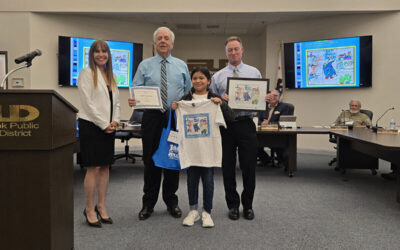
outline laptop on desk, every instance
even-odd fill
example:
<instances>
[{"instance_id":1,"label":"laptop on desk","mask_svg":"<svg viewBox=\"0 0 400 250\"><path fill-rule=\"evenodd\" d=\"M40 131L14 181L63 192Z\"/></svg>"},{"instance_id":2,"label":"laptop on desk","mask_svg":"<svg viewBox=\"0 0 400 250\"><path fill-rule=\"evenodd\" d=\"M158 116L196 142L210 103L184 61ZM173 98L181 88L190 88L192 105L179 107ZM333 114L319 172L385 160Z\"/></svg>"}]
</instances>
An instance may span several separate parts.
<instances>
[{"instance_id":1,"label":"laptop on desk","mask_svg":"<svg viewBox=\"0 0 400 250\"><path fill-rule=\"evenodd\" d=\"M279 125L284 128L296 128L296 116L290 115L281 115L279 119Z\"/></svg>"}]
</instances>

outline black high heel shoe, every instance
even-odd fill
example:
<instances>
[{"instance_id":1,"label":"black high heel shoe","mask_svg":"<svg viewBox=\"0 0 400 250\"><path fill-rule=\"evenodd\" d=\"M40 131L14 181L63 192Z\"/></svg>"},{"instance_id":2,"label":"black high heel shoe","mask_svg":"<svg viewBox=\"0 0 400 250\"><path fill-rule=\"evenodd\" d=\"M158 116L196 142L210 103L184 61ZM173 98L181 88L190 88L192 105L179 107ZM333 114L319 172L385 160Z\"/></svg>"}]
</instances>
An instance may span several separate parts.
<instances>
[{"instance_id":1,"label":"black high heel shoe","mask_svg":"<svg viewBox=\"0 0 400 250\"><path fill-rule=\"evenodd\" d=\"M99 211L98 212L97 204L95 207L95 211L100 219L102 223L109 224L113 224L113 220L109 217L110 218L102 218L102 217Z\"/></svg>"},{"instance_id":2,"label":"black high heel shoe","mask_svg":"<svg viewBox=\"0 0 400 250\"><path fill-rule=\"evenodd\" d=\"M85 208L83 212L84 216L85 216L86 222L89 226L101 228L102 226L100 221L99 220L95 222L91 223L91 221L90 223L87 217L86 208Z\"/></svg>"}]
</instances>

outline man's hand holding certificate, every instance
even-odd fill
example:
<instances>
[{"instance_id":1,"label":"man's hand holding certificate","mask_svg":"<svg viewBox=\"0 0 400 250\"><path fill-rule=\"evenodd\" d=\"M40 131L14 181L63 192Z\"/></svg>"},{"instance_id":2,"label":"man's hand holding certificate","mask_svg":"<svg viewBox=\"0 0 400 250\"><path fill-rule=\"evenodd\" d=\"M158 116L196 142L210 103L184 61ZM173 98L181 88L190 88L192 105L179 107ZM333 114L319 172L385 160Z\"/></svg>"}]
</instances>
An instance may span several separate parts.
<instances>
[{"instance_id":1,"label":"man's hand holding certificate","mask_svg":"<svg viewBox=\"0 0 400 250\"><path fill-rule=\"evenodd\" d=\"M130 90L130 95L135 101L136 102L135 109L161 109L162 107L162 103L161 98L160 91L159 87L139 86L135 87L131 87Z\"/></svg>"}]
</instances>

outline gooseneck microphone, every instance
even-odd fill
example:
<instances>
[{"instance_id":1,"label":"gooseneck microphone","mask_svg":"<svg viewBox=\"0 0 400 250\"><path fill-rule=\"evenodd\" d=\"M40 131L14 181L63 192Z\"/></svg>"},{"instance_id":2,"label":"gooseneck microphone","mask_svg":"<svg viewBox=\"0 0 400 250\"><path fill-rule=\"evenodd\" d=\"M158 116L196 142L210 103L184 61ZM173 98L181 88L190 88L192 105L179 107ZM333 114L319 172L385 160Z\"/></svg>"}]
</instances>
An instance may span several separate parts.
<instances>
[{"instance_id":1,"label":"gooseneck microphone","mask_svg":"<svg viewBox=\"0 0 400 250\"><path fill-rule=\"evenodd\" d=\"M388 109L377 119L376 124L376 125L372 127L373 131L376 132L377 132L378 128L379 128L378 123L379 121L388 111L393 110L396 108L392 107Z\"/></svg>"},{"instance_id":2,"label":"gooseneck microphone","mask_svg":"<svg viewBox=\"0 0 400 250\"><path fill-rule=\"evenodd\" d=\"M7 79L10 75L16 71L21 69L30 67L32 64L32 60L37 56L41 56L42 54L41 50L37 49L23 56L16 58L15 61L16 64L19 64L23 62L26 62L26 64L18 67L12 70L5 75L2 80L0 85L0 89L7 89L7 85L5 83Z\"/></svg>"},{"instance_id":3,"label":"gooseneck microphone","mask_svg":"<svg viewBox=\"0 0 400 250\"><path fill-rule=\"evenodd\" d=\"M342 116L342 119L340 119L344 122L340 122L340 125L345 125L346 123L346 117L345 110L344 109L340 110L343 112L341 112Z\"/></svg>"},{"instance_id":4,"label":"gooseneck microphone","mask_svg":"<svg viewBox=\"0 0 400 250\"><path fill-rule=\"evenodd\" d=\"M37 49L27 54L22 56L15 59L15 63L18 64L23 63L21 62L25 62L29 63L37 56L41 56L42 54L41 50Z\"/></svg>"}]
</instances>

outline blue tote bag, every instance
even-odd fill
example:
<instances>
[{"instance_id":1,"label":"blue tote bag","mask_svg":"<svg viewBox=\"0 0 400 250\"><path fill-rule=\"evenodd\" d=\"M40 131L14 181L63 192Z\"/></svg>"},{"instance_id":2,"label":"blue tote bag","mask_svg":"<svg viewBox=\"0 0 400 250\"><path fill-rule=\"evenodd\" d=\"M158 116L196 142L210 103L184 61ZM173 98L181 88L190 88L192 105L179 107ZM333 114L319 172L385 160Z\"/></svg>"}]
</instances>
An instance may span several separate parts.
<instances>
[{"instance_id":1,"label":"blue tote bag","mask_svg":"<svg viewBox=\"0 0 400 250\"><path fill-rule=\"evenodd\" d=\"M163 128L160 141L159 146L155 153L153 154L152 158L154 162L155 166L167 169L176 170L181 170L180 166L178 150L178 144L173 143L168 141L168 139L171 129L171 115L172 111L170 108L169 117L167 128Z\"/></svg>"}]
</instances>

